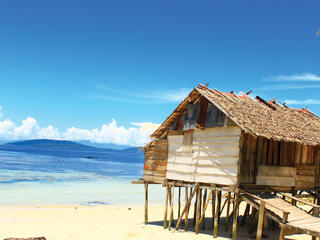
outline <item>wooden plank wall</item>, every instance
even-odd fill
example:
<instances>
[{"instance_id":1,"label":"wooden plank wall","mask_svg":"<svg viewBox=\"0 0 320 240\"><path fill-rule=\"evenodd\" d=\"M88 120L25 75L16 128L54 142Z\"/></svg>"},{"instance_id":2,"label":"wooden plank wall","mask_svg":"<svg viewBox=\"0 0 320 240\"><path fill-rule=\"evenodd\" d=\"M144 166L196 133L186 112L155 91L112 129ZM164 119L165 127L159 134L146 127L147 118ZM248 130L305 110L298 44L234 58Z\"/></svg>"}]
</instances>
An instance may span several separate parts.
<instances>
[{"instance_id":1,"label":"wooden plank wall","mask_svg":"<svg viewBox=\"0 0 320 240\"><path fill-rule=\"evenodd\" d=\"M162 140L157 140L153 141L149 144L149 148L145 151L144 176L144 180L148 182L161 183L165 180L168 155L168 141L169 140L166 139Z\"/></svg>"},{"instance_id":2,"label":"wooden plank wall","mask_svg":"<svg viewBox=\"0 0 320 240\"><path fill-rule=\"evenodd\" d=\"M242 167L240 167L240 183L245 184L270 185L277 186L290 186L294 187L298 190L307 189L312 189L320 186L319 172L320 166L320 147L307 146L297 143L278 141L261 137L254 137L243 132L241 142L243 143L242 150ZM295 169L295 174L293 175L291 171L286 171L289 175L283 175L283 167L290 167ZM266 166L277 166L281 170L279 171L274 168L270 167L268 171L268 175L264 175ZM284 177L288 178L285 181ZM263 169L260 172L259 169Z\"/></svg>"},{"instance_id":3,"label":"wooden plank wall","mask_svg":"<svg viewBox=\"0 0 320 240\"><path fill-rule=\"evenodd\" d=\"M190 138L190 135L186 137L189 139L185 141L186 135L180 135L168 136L169 150L168 157L167 172L166 179L180 180L192 182L196 182L211 183L229 185L236 184L238 171L239 147L239 143L241 130L237 127L216 127L214 128L208 128L204 130L196 129L193 131L192 142L192 148L184 146L184 143L188 142Z\"/></svg>"}]
</instances>

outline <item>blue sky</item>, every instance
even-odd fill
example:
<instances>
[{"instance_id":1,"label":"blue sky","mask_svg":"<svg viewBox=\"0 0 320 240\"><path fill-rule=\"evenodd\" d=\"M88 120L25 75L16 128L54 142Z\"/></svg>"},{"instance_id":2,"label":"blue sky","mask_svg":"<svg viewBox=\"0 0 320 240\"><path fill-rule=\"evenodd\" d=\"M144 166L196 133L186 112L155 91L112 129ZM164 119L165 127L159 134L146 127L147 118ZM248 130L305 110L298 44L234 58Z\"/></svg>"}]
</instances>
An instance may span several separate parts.
<instances>
[{"instance_id":1,"label":"blue sky","mask_svg":"<svg viewBox=\"0 0 320 240\"><path fill-rule=\"evenodd\" d=\"M137 137L132 136L125 141L115 140L128 135L129 132L142 138L156 126L150 123L161 123L171 112L187 92L199 83L210 83L209 87L216 88L223 91L243 91L254 90L253 94L269 99L276 97L279 101L287 101L291 107L305 107L320 115L320 67L320 37L315 34L320 28L319 13L320 5L319 1L219 1L82 1L78 0L50 1L39 0L19 1L12 0L0 2L0 106L2 106L0 124L0 138L21 138L50 137L77 139L91 134L91 141L98 138L91 129L98 129L100 142L116 136L112 141L116 143L138 144ZM103 126L107 126L108 135L102 135ZM34 135L42 130L47 133ZM67 135L67 131L74 133ZM141 133L143 127L147 128Z\"/></svg>"}]
</instances>

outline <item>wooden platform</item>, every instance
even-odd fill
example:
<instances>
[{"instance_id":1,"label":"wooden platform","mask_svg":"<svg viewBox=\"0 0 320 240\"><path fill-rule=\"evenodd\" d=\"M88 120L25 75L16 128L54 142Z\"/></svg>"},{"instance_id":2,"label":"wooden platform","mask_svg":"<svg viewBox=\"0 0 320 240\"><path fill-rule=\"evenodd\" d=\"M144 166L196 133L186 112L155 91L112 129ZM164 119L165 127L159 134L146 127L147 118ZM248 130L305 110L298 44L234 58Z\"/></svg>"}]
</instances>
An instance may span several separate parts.
<instances>
[{"instance_id":1,"label":"wooden platform","mask_svg":"<svg viewBox=\"0 0 320 240\"><path fill-rule=\"evenodd\" d=\"M264 202L264 210L266 215L274 220L279 223L282 227L283 235L287 235L297 233L307 234L316 237L320 237L320 218L311 215L304 210L298 207L293 205L287 201L276 196L271 194L259 194L255 195L251 194L243 194L241 199L257 209L261 208L259 203Z\"/></svg>"}]
</instances>

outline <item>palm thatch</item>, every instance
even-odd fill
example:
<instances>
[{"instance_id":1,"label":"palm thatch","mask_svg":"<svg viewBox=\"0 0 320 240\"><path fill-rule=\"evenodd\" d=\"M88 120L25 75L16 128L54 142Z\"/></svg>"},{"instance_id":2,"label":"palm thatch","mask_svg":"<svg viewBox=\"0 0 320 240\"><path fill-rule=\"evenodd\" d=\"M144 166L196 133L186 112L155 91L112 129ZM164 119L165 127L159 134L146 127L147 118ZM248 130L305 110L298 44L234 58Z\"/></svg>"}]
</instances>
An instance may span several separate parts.
<instances>
[{"instance_id":1,"label":"palm thatch","mask_svg":"<svg viewBox=\"0 0 320 240\"><path fill-rule=\"evenodd\" d=\"M160 138L163 134L176 119L180 114L184 112L188 103L193 101L199 97L203 96L220 110L244 131L255 136L261 136L270 139L281 141L298 142L307 145L316 145L320 144L320 118L311 112L305 109L298 109L287 107L285 104L279 105L274 100L266 101L259 97L254 99L245 94L239 95L233 93L226 93L210 89L202 85L200 85L193 89L187 98L181 102L179 106L175 110L151 136L155 138Z\"/></svg>"}]
</instances>

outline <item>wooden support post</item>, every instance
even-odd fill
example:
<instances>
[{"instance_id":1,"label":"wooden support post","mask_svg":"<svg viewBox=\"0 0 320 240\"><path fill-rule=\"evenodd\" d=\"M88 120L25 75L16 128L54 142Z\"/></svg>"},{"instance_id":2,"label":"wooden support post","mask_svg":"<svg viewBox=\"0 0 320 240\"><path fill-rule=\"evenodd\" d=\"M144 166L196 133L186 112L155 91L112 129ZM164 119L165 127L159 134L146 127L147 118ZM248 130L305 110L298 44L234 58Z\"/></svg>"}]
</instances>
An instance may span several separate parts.
<instances>
[{"instance_id":1,"label":"wooden support post","mask_svg":"<svg viewBox=\"0 0 320 240\"><path fill-rule=\"evenodd\" d=\"M196 213L195 231L196 234L200 233L199 232L199 224L200 216L201 200L201 190L199 187L197 197Z\"/></svg>"},{"instance_id":2,"label":"wooden support post","mask_svg":"<svg viewBox=\"0 0 320 240\"><path fill-rule=\"evenodd\" d=\"M202 211L201 218L199 223L201 224L201 228L204 229L205 229L205 215L207 204L207 189L204 190L202 205ZM209 197L210 199L210 196Z\"/></svg>"},{"instance_id":3,"label":"wooden support post","mask_svg":"<svg viewBox=\"0 0 320 240\"><path fill-rule=\"evenodd\" d=\"M200 220L200 225L202 222L203 220L204 222L205 214L206 210L209 204L211 195L212 195L213 190L210 190L209 194L206 199L206 202L203 204L204 206Z\"/></svg>"},{"instance_id":4,"label":"wooden support post","mask_svg":"<svg viewBox=\"0 0 320 240\"><path fill-rule=\"evenodd\" d=\"M232 236L232 240L236 240L237 228L237 223L239 211L239 203L240 205L239 193L235 193L234 202L234 210L233 221Z\"/></svg>"},{"instance_id":5,"label":"wooden support post","mask_svg":"<svg viewBox=\"0 0 320 240\"><path fill-rule=\"evenodd\" d=\"M246 218L249 214L250 210L250 204L247 203L244 213L241 223L241 226L244 226L245 220Z\"/></svg>"},{"instance_id":6,"label":"wooden support post","mask_svg":"<svg viewBox=\"0 0 320 240\"><path fill-rule=\"evenodd\" d=\"M229 215L230 210L231 198L231 194L232 193L228 192L227 201L227 207L226 218L225 227L225 231L228 231Z\"/></svg>"},{"instance_id":7,"label":"wooden support post","mask_svg":"<svg viewBox=\"0 0 320 240\"><path fill-rule=\"evenodd\" d=\"M196 219L196 215L197 205L199 192L197 189L196 194L196 198L194 204L194 213L193 220L193 224L195 227Z\"/></svg>"},{"instance_id":8,"label":"wooden support post","mask_svg":"<svg viewBox=\"0 0 320 240\"><path fill-rule=\"evenodd\" d=\"M215 206L216 196L216 192L217 191L213 190L212 195L212 227L214 230L214 225L215 211Z\"/></svg>"},{"instance_id":9,"label":"wooden support post","mask_svg":"<svg viewBox=\"0 0 320 240\"><path fill-rule=\"evenodd\" d=\"M178 219L180 216L180 212L181 208L180 210L181 206L181 187L178 187Z\"/></svg>"},{"instance_id":10,"label":"wooden support post","mask_svg":"<svg viewBox=\"0 0 320 240\"><path fill-rule=\"evenodd\" d=\"M292 205L295 206L296 206L297 201L294 199L292 199ZM297 191L294 190L292 191L292 195L294 198L297 193Z\"/></svg>"},{"instance_id":11,"label":"wooden support post","mask_svg":"<svg viewBox=\"0 0 320 240\"><path fill-rule=\"evenodd\" d=\"M163 227L166 228L167 228L167 215L168 203L169 187L167 184L166 188L166 192L165 205L164 214L164 218Z\"/></svg>"},{"instance_id":12,"label":"wooden support post","mask_svg":"<svg viewBox=\"0 0 320 240\"><path fill-rule=\"evenodd\" d=\"M185 213L185 231L188 231L188 219L189 211L189 207L187 207ZM187 206L188 200L188 196L189 198L188 193L188 187L185 187L185 206ZM179 217L180 219L180 216Z\"/></svg>"},{"instance_id":13,"label":"wooden support post","mask_svg":"<svg viewBox=\"0 0 320 240\"><path fill-rule=\"evenodd\" d=\"M256 240L260 240L262 239L263 225L264 219L264 215L265 203L262 201L260 201L259 213L258 224L257 229Z\"/></svg>"},{"instance_id":14,"label":"wooden support post","mask_svg":"<svg viewBox=\"0 0 320 240\"><path fill-rule=\"evenodd\" d=\"M285 240L285 225L282 225L281 228L279 240Z\"/></svg>"},{"instance_id":15,"label":"wooden support post","mask_svg":"<svg viewBox=\"0 0 320 240\"><path fill-rule=\"evenodd\" d=\"M183 216L188 208L190 207L191 201L193 197L197 191L198 187L199 189L199 184L198 182L190 195L189 199L184 208L182 212L182 213L178 219L176 226L176 230L178 229Z\"/></svg>"},{"instance_id":16,"label":"wooden support post","mask_svg":"<svg viewBox=\"0 0 320 240\"><path fill-rule=\"evenodd\" d=\"M172 225L173 227L173 211L174 195L174 186L173 186L171 187L170 188L170 196L171 194L170 201L170 213L169 222L169 226L168 228L170 232Z\"/></svg>"},{"instance_id":17,"label":"wooden support post","mask_svg":"<svg viewBox=\"0 0 320 240\"><path fill-rule=\"evenodd\" d=\"M147 181L144 185L145 189L145 224L148 224L148 185Z\"/></svg>"},{"instance_id":18,"label":"wooden support post","mask_svg":"<svg viewBox=\"0 0 320 240\"><path fill-rule=\"evenodd\" d=\"M219 212L219 193L220 191L216 189L215 190L216 202L217 202L215 211L214 220L214 224L213 237L216 238L217 238L218 234L218 228L219 220L218 222Z\"/></svg>"},{"instance_id":19,"label":"wooden support post","mask_svg":"<svg viewBox=\"0 0 320 240\"><path fill-rule=\"evenodd\" d=\"M218 213L217 211L218 217L218 223L220 223L221 208L222 194L220 189L218 192L218 198L217 205Z\"/></svg>"}]
</instances>

